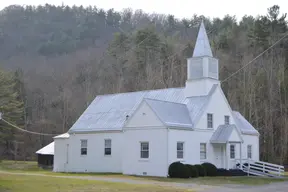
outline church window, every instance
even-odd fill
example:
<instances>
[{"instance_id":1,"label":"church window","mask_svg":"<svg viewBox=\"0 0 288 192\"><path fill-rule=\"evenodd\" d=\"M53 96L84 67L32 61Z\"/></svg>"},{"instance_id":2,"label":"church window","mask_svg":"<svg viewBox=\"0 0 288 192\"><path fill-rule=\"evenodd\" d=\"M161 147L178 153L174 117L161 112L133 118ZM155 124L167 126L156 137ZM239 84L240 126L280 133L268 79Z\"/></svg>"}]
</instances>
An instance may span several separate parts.
<instances>
[{"instance_id":1,"label":"church window","mask_svg":"<svg viewBox=\"0 0 288 192\"><path fill-rule=\"evenodd\" d=\"M81 155L87 155L87 148L88 144L87 140L81 140Z\"/></svg>"},{"instance_id":2,"label":"church window","mask_svg":"<svg viewBox=\"0 0 288 192\"><path fill-rule=\"evenodd\" d=\"M213 114L209 113L207 115L207 128L213 128Z\"/></svg>"},{"instance_id":3,"label":"church window","mask_svg":"<svg viewBox=\"0 0 288 192\"><path fill-rule=\"evenodd\" d=\"M184 157L184 142L177 142L177 158L179 159L183 159Z\"/></svg>"},{"instance_id":4,"label":"church window","mask_svg":"<svg viewBox=\"0 0 288 192\"><path fill-rule=\"evenodd\" d=\"M141 149L141 154L140 155L142 159L146 159L149 158L149 142L141 142L141 146L140 151Z\"/></svg>"}]
</instances>

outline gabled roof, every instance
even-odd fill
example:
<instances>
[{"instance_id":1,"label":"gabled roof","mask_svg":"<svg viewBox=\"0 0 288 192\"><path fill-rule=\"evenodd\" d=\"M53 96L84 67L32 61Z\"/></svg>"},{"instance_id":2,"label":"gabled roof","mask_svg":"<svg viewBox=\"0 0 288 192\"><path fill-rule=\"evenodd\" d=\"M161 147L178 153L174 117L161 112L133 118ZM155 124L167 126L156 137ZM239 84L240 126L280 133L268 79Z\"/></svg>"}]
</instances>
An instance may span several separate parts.
<instances>
[{"instance_id":1,"label":"gabled roof","mask_svg":"<svg viewBox=\"0 0 288 192\"><path fill-rule=\"evenodd\" d=\"M192 124L200 117L203 112L203 107L205 107L205 103L208 102L211 95L195 97L190 97L186 98L184 92L184 88L175 88L152 90L114 94L97 96L94 100L74 124L68 132L69 133L76 132L99 131L121 131L126 121L126 115L131 116L135 111L143 100L143 99L147 99L160 100L164 102L171 102L181 104L186 104ZM213 89L214 91L216 86L215 85Z\"/></svg>"},{"instance_id":2,"label":"gabled roof","mask_svg":"<svg viewBox=\"0 0 288 192\"><path fill-rule=\"evenodd\" d=\"M188 109L186 105L181 103L177 103L165 101L156 100L152 99L145 99L146 102L155 113L160 120L167 126L174 127L174 126L179 127L183 127L192 128L193 126L192 122L190 118Z\"/></svg>"},{"instance_id":3,"label":"gabled roof","mask_svg":"<svg viewBox=\"0 0 288 192\"><path fill-rule=\"evenodd\" d=\"M201 57L206 56L213 57L213 56L210 45L208 37L206 31L203 21L202 20L200 27L197 38L193 54L193 57Z\"/></svg>"},{"instance_id":4,"label":"gabled roof","mask_svg":"<svg viewBox=\"0 0 288 192\"><path fill-rule=\"evenodd\" d=\"M259 135L259 132L244 118L246 117L243 117L238 111L234 111L232 112L236 126L238 127L243 134L246 134Z\"/></svg>"},{"instance_id":5,"label":"gabled roof","mask_svg":"<svg viewBox=\"0 0 288 192\"><path fill-rule=\"evenodd\" d=\"M126 115L131 116L136 110L143 100L147 101L159 117L167 126L190 127L194 128L195 125L203 114L210 100L218 85L214 84L207 96L185 97L184 88L174 88L142 91L136 92L123 93L97 96L94 100L74 124L67 133L54 138L69 138L69 133L78 132L105 131L121 131L126 121ZM233 111L233 116L235 120L235 124L242 133L251 134L259 134L253 126L238 112ZM167 113L167 111L173 111L174 115L172 116ZM188 111L188 114L184 115L184 111ZM188 115L190 119L189 121Z\"/></svg>"},{"instance_id":6,"label":"gabled roof","mask_svg":"<svg viewBox=\"0 0 288 192\"><path fill-rule=\"evenodd\" d=\"M207 107L212 96L218 86L217 84L214 84L209 92L207 96L204 96L190 97L187 99L188 101L187 105L193 125L195 125L199 122L198 121L205 111L206 107Z\"/></svg>"},{"instance_id":7,"label":"gabled roof","mask_svg":"<svg viewBox=\"0 0 288 192\"><path fill-rule=\"evenodd\" d=\"M236 125L228 124L230 125L220 125L213 134L210 140L211 143L216 144L224 144L228 142L229 142L229 140L234 129L236 131L240 139L240 140L238 141L243 142L243 140L240 133L238 131Z\"/></svg>"},{"instance_id":8,"label":"gabled roof","mask_svg":"<svg viewBox=\"0 0 288 192\"><path fill-rule=\"evenodd\" d=\"M48 145L42 148L36 152L36 154L49 155L54 155L54 142L53 142Z\"/></svg>"}]
</instances>

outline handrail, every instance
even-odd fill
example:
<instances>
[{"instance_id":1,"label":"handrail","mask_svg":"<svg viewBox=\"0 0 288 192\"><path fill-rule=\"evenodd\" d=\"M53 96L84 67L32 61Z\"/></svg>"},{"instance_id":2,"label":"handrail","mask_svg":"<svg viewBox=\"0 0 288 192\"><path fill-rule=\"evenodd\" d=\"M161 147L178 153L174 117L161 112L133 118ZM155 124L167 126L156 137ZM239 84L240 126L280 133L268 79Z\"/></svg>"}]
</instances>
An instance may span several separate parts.
<instances>
[{"instance_id":1,"label":"handrail","mask_svg":"<svg viewBox=\"0 0 288 192\"><path fill-rule=\"evenodd\" d=\"M240 164L240 169L247 173L249 175L254 173L255 175L268 176L280 176L278 177L284 176L284 171L285 173L284 166L270 163L265 162L261 161L254 161L250 159L235 159L235 162L236 168L238 163Z\"/></svg>"},{"instance_id":2,"label":"handrail","mask_svg":"<svg viewBox=\"0 0 288 192\"><path fill-rule=\"evenodd\" d=\"M270 163L265 162L261 161L257 161L256 163L258 164L259 163L272 166L279 167L283 168L284 170L284 166Z\"/></svg>"}]
</instances>

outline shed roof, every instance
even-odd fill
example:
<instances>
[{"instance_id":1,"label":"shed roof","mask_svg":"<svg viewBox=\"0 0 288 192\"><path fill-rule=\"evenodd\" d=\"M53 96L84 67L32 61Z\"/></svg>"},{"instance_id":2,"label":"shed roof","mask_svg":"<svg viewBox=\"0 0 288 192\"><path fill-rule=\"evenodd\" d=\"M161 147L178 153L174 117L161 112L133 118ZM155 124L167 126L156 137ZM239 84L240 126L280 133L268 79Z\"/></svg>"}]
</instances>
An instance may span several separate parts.
<instances>
[{"instance_id":1,"label":"shed roof","mask_svg":"<svg viewBox=\"0 0 288 192\"><path fill-rule=\"evenodd\" d=\"M37 151L36 154L49 155L54 155L54 142L51 143Z\"/></svg>"},{"instance_id":2,"label":"shed roof","mask_svg":"<svg viewBox=\"0 0 288 192\"><path fill-rule=\"evenodd\" d=\"M61 139L59 138L64 139L65 139L70 137L69 133L65 133L54 137L54 139Z\"/></svg>"},{"instance_id":3,"label":"shed roof","mask_svg":"<svg viewBox=\"0 0 288 192\"><path fill-rule=\"evenodd\" d=\"M236 130L239 135L240 139L240 141L243 141L241 136L238 132L236 125L228 124L230 125L222 125L218 126L217 130L214 132L210 140L211 143L216 143L222 144L229 142L229 140L234 129L235 130Z\"/></svg>"}]
</instances>

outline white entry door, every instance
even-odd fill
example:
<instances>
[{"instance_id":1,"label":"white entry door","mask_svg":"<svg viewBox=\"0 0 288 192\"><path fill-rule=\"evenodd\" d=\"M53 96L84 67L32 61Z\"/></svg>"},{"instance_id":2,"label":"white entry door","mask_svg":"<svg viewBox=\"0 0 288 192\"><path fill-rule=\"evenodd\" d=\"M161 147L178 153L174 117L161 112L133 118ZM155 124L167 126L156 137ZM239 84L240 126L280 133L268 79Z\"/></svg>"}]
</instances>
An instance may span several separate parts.
<instances>
[{"instance_id":1,"label":"white entry door","mask_svg":"<svg viewBox=\"0 0 288 192\"><path fill-rule=\"evenodd\" d=\"M215 164L217 167L218 168L223 168L225 167L224 160L225 153L224 152L224 146L222 145L216 145L218 146L214 146L215 163Z\"/></svg>"}]
</instances>

